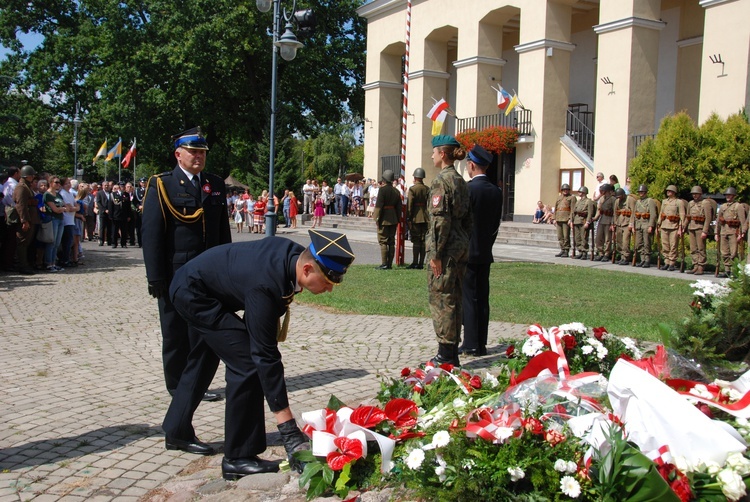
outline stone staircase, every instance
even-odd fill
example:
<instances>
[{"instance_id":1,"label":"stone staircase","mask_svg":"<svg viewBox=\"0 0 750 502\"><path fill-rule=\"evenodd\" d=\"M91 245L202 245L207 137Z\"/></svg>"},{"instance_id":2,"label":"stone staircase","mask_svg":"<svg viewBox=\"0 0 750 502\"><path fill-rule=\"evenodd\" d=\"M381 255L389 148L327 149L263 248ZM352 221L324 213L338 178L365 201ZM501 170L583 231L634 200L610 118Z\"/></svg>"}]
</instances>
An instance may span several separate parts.
<instances>
[{"instance_id":1,"label":"stone staircase","mask_svg":"<svg viewBox=\"0 0 750 502\"><path fill-rule=\"evenodd\" d=\"M547 248L558 248L555 225L512 222L506 221L501 224L496 243L503 244L525 246L537 246ZM349 217L345 218L335 215L326 215L322 222L322 227L331 229L367 231L376 232L375 222L370 218L364 217ZM311 227L311 215L298 215L298 226Z\"/></svg>"}]
</instances>

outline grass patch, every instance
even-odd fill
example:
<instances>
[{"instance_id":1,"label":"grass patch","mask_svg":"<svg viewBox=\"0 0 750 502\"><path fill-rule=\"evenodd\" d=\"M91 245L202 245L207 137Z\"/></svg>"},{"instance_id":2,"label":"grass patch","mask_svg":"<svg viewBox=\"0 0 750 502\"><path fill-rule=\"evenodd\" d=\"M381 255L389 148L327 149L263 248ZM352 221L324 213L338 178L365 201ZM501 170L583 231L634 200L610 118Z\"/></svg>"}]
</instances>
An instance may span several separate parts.
<instances>
[{"instance_id":1,"label":"grass patch","mask_svg":"<svg viewBox=\"0 0 750 502\"><path fill-rule=\"evenodd\" d=\"M516 263L494 263L492 267L490 277L491 320L524 324L538 323L547 327L575 321L590 326L604 326L613 334L655 341L659 339L657 325L663 322L675 324L690 314L689 305L692 299L689 276L677 274L658 277L614 271L548 264ZM356 265L350 268L343 283L330 294L314 295L303 293L297 297L299 302L328 308L340 313L430 318L428 302L427 271L398 268L388 271L377 270L367 265Z\"/></svg>"}]
</instances>

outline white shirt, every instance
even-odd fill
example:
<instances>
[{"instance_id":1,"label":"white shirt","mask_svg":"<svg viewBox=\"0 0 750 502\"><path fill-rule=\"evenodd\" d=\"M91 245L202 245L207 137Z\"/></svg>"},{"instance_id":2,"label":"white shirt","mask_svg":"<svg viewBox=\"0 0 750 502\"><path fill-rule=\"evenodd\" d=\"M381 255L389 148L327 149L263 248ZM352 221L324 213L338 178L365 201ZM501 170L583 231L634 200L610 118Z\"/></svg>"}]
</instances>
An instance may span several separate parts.
<instances>
[{"instance_id":1,"label":"white shirt","mask_svg":"<svg viewBox=\"0 0 750 502\"><path fill-rule=\"evenodd\" d=\"M59 192L66 206L71 205L75 206L76 204L74 196L67 190L61 189ZM75 225L75 213L67 211L63 213L63 218L64 226Z\"/></svg>"},{"instance_id":2,"label":"white shirt","mask_svg":"<svg viewBox=\"0 0 750 502\"><path fill-rule=\"evenodd\" d=\"M2 187L3 198L2 201L5 206L11 207L15 207L15 202L13 198L13 193L18 183L18 182L15 178L9 177L6 182Z\"/></svg>"}]
</instances>

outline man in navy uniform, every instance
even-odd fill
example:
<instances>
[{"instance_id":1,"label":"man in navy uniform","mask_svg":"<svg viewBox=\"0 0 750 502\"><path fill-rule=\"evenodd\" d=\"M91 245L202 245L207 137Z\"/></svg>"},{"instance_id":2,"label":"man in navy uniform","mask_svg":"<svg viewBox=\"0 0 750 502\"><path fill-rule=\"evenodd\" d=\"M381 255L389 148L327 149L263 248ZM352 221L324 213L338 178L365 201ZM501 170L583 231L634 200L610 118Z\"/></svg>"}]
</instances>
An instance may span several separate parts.
<instances>
[{"instance_id":1,"label":"man in navy uniform","mask_svg":"<svg viewBox=\"0 0 750 502\"><path fill-rule=\"evenodd\" d=\"M163 346L163 363L167 390L173 394L185 368L191 345L186 322L176 313L168 295L170 283L175 272L186 263L206 250L218 245L232 242L226 207L226 189L223 179L216 175L204 173L208 144L199 127L182 132L173 138L177 167L172 171L151 177L147 185L142 206L142 243L149 293L158 299ZM206 393L205 400L219 400L220 396L214 393Z\"/></svg>"},{"instance_id":2,"label":"man in navy uniform","mask_svg":"<svg viewBox=\"0 0 750 502\"><path fill-rule=\"evenodd\" d=\"M289 405L282 361L277 343L285 340L288 324L289 306L297 293L304 289L314 294L328 292L341 281L354 256L344 234L310 230L311 243L307 248L282 237L268 237L262 240L223 245L208 250L179 269L172 280L169 294L176 310L186 319L192 336L200 340L190 353L187 366L163 422L167 449L177 449L200 454L213 454L213 448L197 439L192 424L192 418L203 394L213 378L218 357L226 364L225 456L221 464L224 479L237 479L246 475L278 471L278 463L260 459L257 455L266 449L264 397L276 419L284 446L293 467L301 471L301 464L292 457L293 452L309 448L308 438L298 428ZM237 311L245 311L241 318Z\"/></svg>"},{"instance_id":3,"label":"man in navy uniform","mask_svg":"<svg viewBox=\"0 0 750 502\"><path fill-rule=\"evenodd\" d=\"M469 247L469 259L463 285L463 312L464 342L459 351L463 354L477 356L486 355L486 349L490 308L489 303L489 285L490 265L494 261L492 250L499 229L502 212L502 190L486 177L486 171L493 158L492 154L479 145L475 145L467 156L467 169L471 179L468 185L473 217L473 225Z\"/></svg>"}]
</instances>

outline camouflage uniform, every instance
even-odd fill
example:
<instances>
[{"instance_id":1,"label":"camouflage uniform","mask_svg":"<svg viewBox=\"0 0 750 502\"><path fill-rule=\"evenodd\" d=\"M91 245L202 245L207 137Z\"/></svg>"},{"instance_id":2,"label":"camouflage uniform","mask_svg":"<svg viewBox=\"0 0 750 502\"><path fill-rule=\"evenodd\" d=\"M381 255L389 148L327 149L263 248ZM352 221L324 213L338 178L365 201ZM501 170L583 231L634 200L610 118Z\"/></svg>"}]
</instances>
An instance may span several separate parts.
<instances>
[{"instance_id":1,"label":"camouflage uniform","mask_svg":"<svg viewBox=\"0 0 750 502\"><path fill-rule=\"evenodd\" d=\"M425 237L427 233L427 228L428 216L426 208L427 201L429 197L429 189L421 180L417 180L414 185L409 188L407 202L407 218L409 223L410 235L413 246L413 257L412 268L422 268L424 264L425 254Z\"/></svg>"},{"instance_id":2,"label":"camouflage uniform","mask_svg":"<svg viewBox=\"0 0 750 502\"><path fill-rule=\"evenodd\" d=\"M738 257L738 244L741 233L744 237L747 222L745 210L741 203L735 200L731 202L728 201L721 205L718 212L716 235L718 241L720 238L721 253L725 272L729 273L734 259Z\"/></svg>"},{"instance_id":3,"label":"camouflage uniform","mask_svg":"<svg viewBox=\"0 0 750 502\"><path fill-rule=\"evenodd\" d=\"M632 215L634 211L635 202L635 198L628 195L616 198L615 207L615 251L619 252L621 259L619 264L624 265L629 263L631 259L631 253L630 246L631 236L630 223Z\"/></svg>"},{"instance_id":4,"label":"camouflage uniform","mask_svg":"<svg viewBox=\"0 0 750 502\"><path fill-rule=\"evenodd\" d=\"M662 202L660 217L660 232L662 252L664 259L663 269L667 269L674 270L674 266L677 262L678 248L678 239L681 234L681 230L684 226L685 218L685 208L681 201L673 195Z\"/></svg>"},{"instance_id":5,"label":"camouflage uniform","mask_svg":"<svg viewBox=\"0 0 750 502\"><path fill-rule=\"evenodd\" d=\"M585 259L589 250L589 238L592 227L592 221L596 211L596 203L584 195L577 200L573 214L573 224L575 247L580 259Z\"/></svg>"},{"instance_id":6,"label":"camouflage uniform","mask_svg":"<svg viewBox=\"0 0 750 502\"><path fill-rule=\"evenodd\" d=\"M441 171L431 184L428 210L430 217L428 225L427 244L427 260L438 259L442 261L442 274L436 277L430 266L428 275L429 301L435 331L440 344L457 344L460 340L462 321L462 285L467 266L470 235L472 226L470 200L467 184L453 166L448 166Z\"/></svg>"},{"instance_id":7,"label":"camouflage uniform","mask_svg":"<svg viewBox=\"0 0 750 502\"><path fill-rule=\"evenodd\" d=\"M635 211L631 217L631 226L635 233L635 246L634 251L639 255L640 259L639 267L647 268L650 266L651 246L652 240L658 217L658 211L656 202L652 199L645 196L635 202Z\"/></svg>"},{"instance_id":8,"label":"camouflage uniform","mask_svg":"<svg viewBox=\"0 0 750 502\"><path fill-rule=\"evenodd\" d=\"M595 241L597 254L599 255L601 261L608 261L613 251L612 240L612 228L614 221L614 210L616 201L611 192L607 192L605 196L600 199L600 203L594 220L598 222Z\"/></svg>"},{"instance_id":9,"label":"camouflage uniform","mask_svg":"<svg viewBox=\"0 0 750 502\"><path fill-rule=\"evenodd\" d=\"M701 275L706 264L707 259L706 252L706 239L709 235L710 225L714 217L712 204L706 199L700 198L689 202L686 216L687 224L687 230L689 237L691 258L694 268L686 273L692 274Z\"/></svg>"},{"instance_id":10,"label":"camouflage uniform","mask_svg":"<svg viewBox=\"0 0 750 502\"><path fill-rule=\"evenodd\" d=\"M571 195L561 195L558 198L555 205L555 211L554 215L557 228L557 236L561 251L557 256L568 256L570 248L570 229L569 222L572 213L576 205L577 200L575 196Z\"/></svg>"}]
</instances>

